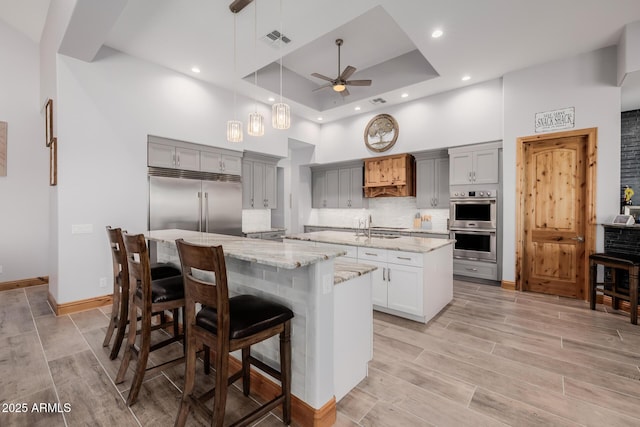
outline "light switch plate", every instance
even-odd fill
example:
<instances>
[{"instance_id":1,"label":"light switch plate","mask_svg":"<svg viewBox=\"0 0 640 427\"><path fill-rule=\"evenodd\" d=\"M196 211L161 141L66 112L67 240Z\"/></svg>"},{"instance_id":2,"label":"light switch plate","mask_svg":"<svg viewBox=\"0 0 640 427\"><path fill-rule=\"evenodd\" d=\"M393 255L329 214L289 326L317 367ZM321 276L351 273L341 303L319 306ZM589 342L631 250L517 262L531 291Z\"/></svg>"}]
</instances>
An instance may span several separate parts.
<instances>
[{"instance_id":1,"label":"light switch plate","mask_svg":"<svg viewBox=\"0 0 640 427\"><path fill-rule=\"evenodd\" d=\"M93 233L93 224L73 224L72 227L72 234L88 234Z\"/></svg>"}]
</instances>

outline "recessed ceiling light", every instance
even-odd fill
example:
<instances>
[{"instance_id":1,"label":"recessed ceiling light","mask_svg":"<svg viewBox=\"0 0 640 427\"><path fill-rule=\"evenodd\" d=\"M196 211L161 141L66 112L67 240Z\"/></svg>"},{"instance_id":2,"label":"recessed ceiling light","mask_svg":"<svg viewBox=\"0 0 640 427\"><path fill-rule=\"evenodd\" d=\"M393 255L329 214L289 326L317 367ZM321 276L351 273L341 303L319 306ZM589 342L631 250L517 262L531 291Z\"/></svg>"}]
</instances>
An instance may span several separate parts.
<instances>
[{"instance_id":1,"label":"recessed ceiling light","mask_svg":"<svg viewBox=\"0 0 640 427\"><path fill-rule=\"evenodd\" d=\"M275 98L273 97L269 97L268 100L270 102L274 102L275 100Z\"/></svg>"},{"instance_id":2,"label":"recessed ceiling light","mask_svg":"<svg viewBox=\"0 0 640 427\"><path fill-rule=\"evenodd\" d=\"M406 98L410 95L407 93L402 93L401 96L402 98Z\"/></svg>"},{"instance_id":3,"label":"recessed ceiling light","mask_svg":"<svg viewBox=\"0 0 640 427\"><path fill-rule=\"evenodd\" d=\"M443 35L443 31L439 29L437 29L433 31L431 35L433 39L434 38L438 38L442 36Z\"/></svg>"},{"instance_id":4,"label":"recessed ceiling light","mask_svg":"<svg viewBox=\"0 0 640 427\"><path fill-rule=\"evenodd\" d=\"M467 81L471 79L472 78L468 75L466 75L462 77L462 81Z\"/></svg>"},{"instance_id":5,"label":"recessed ceiling light","mask_svg":"<svg viewBox=\"0 0 640 427\"><path fill-rule=\"evenodd\" d=\"M200 73L200 69L199 68L194 66L195 67L192 67L191 71L195 73Z\"/></svg>"},{"instance_id":6,"label":"recessed ceiling light","mask_svg":"<svg viewBox=\"0 0 640 427\"><path fill-rule=\"evenodd\" d=\"M322 121L323 119L323 117L318 117L317 119L318 121Z\"/></svg>"},{"instance_id":7,"label":"recessed ceiling light","mask_svg":"<svg viewBox=\"0 0 640 427\"><path fill-rule=\"evenodd\" d=\"M360 111L361 109L361 107L359 106L357 106L353 109L356 111Z\"/></svg>"}]
</instances>

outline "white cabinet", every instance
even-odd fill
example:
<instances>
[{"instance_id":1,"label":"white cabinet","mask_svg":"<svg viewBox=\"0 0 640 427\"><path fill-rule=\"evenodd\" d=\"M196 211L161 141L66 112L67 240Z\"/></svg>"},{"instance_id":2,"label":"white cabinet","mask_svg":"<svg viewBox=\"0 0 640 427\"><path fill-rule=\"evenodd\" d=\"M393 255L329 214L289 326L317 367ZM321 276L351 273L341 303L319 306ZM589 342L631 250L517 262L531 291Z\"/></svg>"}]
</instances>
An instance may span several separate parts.
<instances>
[{"instance_id":1,"label":"white cabinet","mask_svg":"<svg viewBox=\"0 0 640 427\"><path fill-rule=\"evenodd\" d=\"M415 154L416 162L416 200L417 208L445 209L449 208L449 159L445 151L423 156L419 154Z\"/></svg>"},{"instance_id":2,"label":"white cabinet","mask_svg":"<svg viewBox=\"0 0 640 427\"><path fill-rule=\"evenodd\" d=\"M482 144L482 145L457 148L449 149L449 163L450 171L449 180L450 185L483 184L497 184L499 181L499 146L494 143L489 145Z\"/></svg>"},{"instance_id":3,"label":"white cabinet","mask_svg":"<svg viewBox=\"0 0 640 427\"><path fill-rule=\"evenodd\" d=\"M221 152L207 151L200 151L200 171L235 175L240 175L242 171L242 158L237 156L228 155Z\"/></svg>"},{"instance_id":4,"label":"white cabinet","mask_svg":"<svg viewBox=\"0 0 640 427\"><path fill-rule=\"evenodd\" d=\"M388 264L387 269L387 307L391 309L419 316L422 314L422 300L423 288L422 277L423 269L420 267L416 267L399 264Z\"/></svg>"},{"instance_id":5,"label":"white cabinet","mask_svg":"<svg viewBox=\"0 0 640 427\"><path fill-rule=\"evenodd\" d=\"M200 151L192 149L150 142L148 145L148 165L151 166L177 169L192 170L196 171L200 170Z\"/></svg>"},{"instance_id":6,"label":"white cabinet","mask_svg":"<svg viewBox=\"0 0 640 427\"><path fill-rule=\"evenodd\" d=\"M242 161L243 191L243 209L275 209L277 206L277 188L276 159L268 159L264 158L256 159L244 157Z\"/></svg>"},{"instance_id":7,"label":"white cabinet","mask_svg":"<svg viewBox=\"0 0 640 427\"><path fill-rule=\"evenodd\" d=\"M350 168L339 169L338 190L338 208L364 208L363 185L363 167L354 167Z\"/></svg>"}]
</instances>

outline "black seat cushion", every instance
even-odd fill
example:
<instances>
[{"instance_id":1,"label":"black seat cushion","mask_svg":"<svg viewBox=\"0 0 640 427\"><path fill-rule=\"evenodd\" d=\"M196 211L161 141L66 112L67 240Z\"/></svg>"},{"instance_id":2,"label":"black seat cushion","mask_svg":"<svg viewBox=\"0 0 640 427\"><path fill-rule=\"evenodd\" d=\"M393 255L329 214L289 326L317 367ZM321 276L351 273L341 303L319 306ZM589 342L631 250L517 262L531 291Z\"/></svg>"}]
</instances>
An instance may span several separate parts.
<instances>
[{"instance_id":1,"label":"black seat cushion","mask_svg":"<svg viewBox=\"0 0 640 427\"><path fill-rule=\"evenodd\" d=\"M156 280L181 275L181 271L177 268L169 264L155 263L150 265L152 280Z\"/></svg>"},{"instance_id":2,"label":"black seat cushion","mask_svg":"<svg viewBox=\"0 0 640 427\"><path fill-rule=\"evenodd\" d=\"M153 280L151 284L152 296L152 303L158 303L176 300L184 298L184 288L182 276L174 276L157 280ZM142 292L140 288L137 288L136 295L140 298L142 298Z\"/></svg>"},{"instance_id":3,"label":"black seat cushion","mask_svg":"<svg viewBox=\"0 0 640 427\"><path fill-rule=\"evenodd\" d=\"M280 304L252 295L240 295L229 299L230 317L230 339L240 339L254 334L284 322L294 317L293 312L288 308ZM203 307L198 313L196 317L196 324L210 331L217 335L217 309L209 307Z\"/></svg>"}]
</instances>

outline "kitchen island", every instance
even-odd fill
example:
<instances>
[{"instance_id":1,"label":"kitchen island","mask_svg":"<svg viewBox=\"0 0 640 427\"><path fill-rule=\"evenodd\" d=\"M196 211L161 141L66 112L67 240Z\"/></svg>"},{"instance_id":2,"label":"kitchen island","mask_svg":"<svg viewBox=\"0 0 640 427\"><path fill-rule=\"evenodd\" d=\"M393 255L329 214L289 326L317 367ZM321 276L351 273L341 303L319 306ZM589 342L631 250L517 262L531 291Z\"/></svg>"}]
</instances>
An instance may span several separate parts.
<instances>
[{"instance_id":1,"label":"kitchen island","mask_svg":"<svg viewBox=\"0 0 640 427\"><path fill-rule=\"evenodd\" d=\"M426 323L436 315L453 299L453 265L452 240L447 239L395 236L359 236L351 232L328 231L287 235L285 240L306 242L315 248L325 247L344 251L346 259L375 265L379 268L373 274L373 299L374 309L420 322Z\"/></svg>"},{"instance_id":2,"label":"kitchen island","mask_svg":"<svg viewBox=\"0 0 640 427\"><path fill-rule=\"evenodd\" d=\"M360 355L358 363L365 366L359 370L366 375L366 362L371 359L372 344L371 295L359 293L360 298L349 297L352 287L366 290L371 288L371 273L375 267L361 265L357 268L334 263L336 257L346 254L342 249L314 247L297 243L260 240L217 234L172 229L148 231L145 236L156 245L157 261L180 265L175 240L181 238L190 243L204 245L223 245L230 296L241 294L253 294L285 305L293 310L292 329L292 416L302 425L330 425L335 419L335 396L342 397L354 384L346 386L335 378L337 372L343 371L341 353ZM252 347L252 354L269 365L278 367L279 343L276 337ZM354 324L363 325L366 330L355 339L337 335L341 340L340 348L336 348L336 319L348 319L350 328ZM347 311L350 305L342 301L334 301L340 294L363 306L356 311Z\"/></svg>"}]
</instances>

